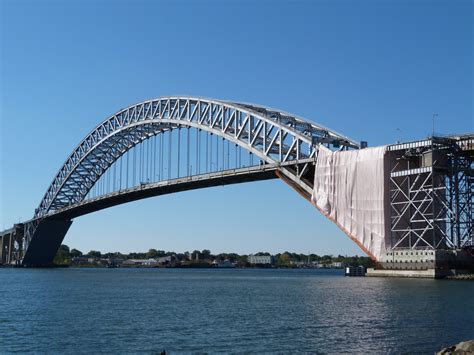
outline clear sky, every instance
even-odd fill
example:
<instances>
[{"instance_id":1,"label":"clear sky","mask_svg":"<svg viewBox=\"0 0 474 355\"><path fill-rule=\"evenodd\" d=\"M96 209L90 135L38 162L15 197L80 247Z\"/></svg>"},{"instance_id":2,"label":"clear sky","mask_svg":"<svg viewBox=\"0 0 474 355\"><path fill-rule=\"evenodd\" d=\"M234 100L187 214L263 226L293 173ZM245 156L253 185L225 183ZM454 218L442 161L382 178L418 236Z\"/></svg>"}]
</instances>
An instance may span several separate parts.
<instances>
[{"instance_id":1,"label":"clear sky","mask_svg":"<svg viewBox=\"0 0 474 355\"><path fill-rule=\"evenodd\" d=\"M438 113L435 131L444 134L473 131L473 2L468 0L278 1L93 1L1 0L1 36L0 229L10 227L13 223L30 218L55 174L72 150L86 134L109 115L126 106L153 97L183 94L257 103L291 112L329 127L357 140L367 140L371 146L427 137L432 131L432 113ZM232 251L241 253L290 251L339 254L362 254L358 247L303 199L281 181L274 180L179 193L122 205L76 219L65 239L66 244L83 250L119 251L146 250L153 248L180 251L209 248L212 252Z\"/></svg>"}]
</instances>

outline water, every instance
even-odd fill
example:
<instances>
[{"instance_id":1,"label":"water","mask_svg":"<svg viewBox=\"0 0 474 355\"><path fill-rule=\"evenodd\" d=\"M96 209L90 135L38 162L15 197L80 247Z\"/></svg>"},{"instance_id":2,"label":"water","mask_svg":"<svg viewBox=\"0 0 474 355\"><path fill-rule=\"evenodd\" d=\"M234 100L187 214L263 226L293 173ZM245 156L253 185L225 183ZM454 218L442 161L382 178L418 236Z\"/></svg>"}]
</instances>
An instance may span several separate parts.
<instances>
[{"instance_id":1,"label":"water","mask_svg":"<svg viewBox=\"0 0 474 355\"><path fill-rule=\"evenodd\" d=\"M193 269L5 269L0 269L0 352L96 353L139 352L209 352L247 352L254 353L269 352L292 353L297 352L340 353L345 352L368 353L432 353L444 346L474 337L474 310L471 299L474 292L474 282L463 281L368 278L344 278L340 270L311 270Z\"/></svg>"}]
</instances>

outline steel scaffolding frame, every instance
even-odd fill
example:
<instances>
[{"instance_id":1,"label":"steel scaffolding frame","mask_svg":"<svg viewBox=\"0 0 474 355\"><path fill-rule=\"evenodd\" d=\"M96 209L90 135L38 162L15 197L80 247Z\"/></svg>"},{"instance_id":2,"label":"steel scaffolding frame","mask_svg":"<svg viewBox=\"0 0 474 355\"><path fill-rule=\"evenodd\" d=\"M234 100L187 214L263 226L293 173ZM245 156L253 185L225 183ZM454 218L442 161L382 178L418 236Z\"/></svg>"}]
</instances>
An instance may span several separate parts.
<instances>
[{"instance_id":1,"label":"steel scaffolding frame","mask_svg":"<svg viewBox=\"0 0 474 355\"><path fill-rule=\"evenodd\" d=\"M452 138L433 137L423 141L393 145L389 147L390 161L390 178L389 183L391 214L391 249L458 249L474 245L474 225L473 221L474 205L474 161L473 157L474 145L474 140L472 136Z\"/></svg>"}]
</instances>

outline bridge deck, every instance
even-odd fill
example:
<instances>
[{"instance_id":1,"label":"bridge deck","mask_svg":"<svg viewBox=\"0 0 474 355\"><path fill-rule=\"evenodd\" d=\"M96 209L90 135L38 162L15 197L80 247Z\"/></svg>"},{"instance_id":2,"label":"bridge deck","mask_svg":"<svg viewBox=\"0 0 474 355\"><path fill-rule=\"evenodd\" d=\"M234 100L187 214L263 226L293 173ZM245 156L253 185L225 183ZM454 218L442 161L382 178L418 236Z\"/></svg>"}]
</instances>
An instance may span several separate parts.
<instances>
[{"instance_id":1,"label":"bridge deck","mask_svg":"<svg viewBox=\"0 0 474 355\"><path fill-rule=\"evenodd\" d=\"M80 203L62 209L46 217L49 219L70 219L103 209L121 204L146 198L195 189L224 185L279 178L275 172L282 167L306 163L314 160L312 159L306 159L280 164L267 164L236 169L232 169L197 175L184 177L153 183L144 183L135 187L114 192L92 199L87 199Z\"/></svg>"}]
</instances>

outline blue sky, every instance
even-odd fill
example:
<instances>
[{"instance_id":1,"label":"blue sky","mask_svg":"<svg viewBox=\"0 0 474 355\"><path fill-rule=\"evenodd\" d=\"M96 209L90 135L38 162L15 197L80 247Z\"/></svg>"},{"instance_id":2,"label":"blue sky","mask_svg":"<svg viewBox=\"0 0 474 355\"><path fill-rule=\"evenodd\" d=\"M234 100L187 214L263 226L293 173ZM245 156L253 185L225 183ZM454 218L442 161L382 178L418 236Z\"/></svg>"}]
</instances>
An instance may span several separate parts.
<instances>
[{"instance_id":1,"label":"blue sky","mask_svg":"<svg viewBox=\"0 0 474 355\"><path fill-rule=\"evenodd\" d=\"M468 0L444 1L433 0L329 1L51 1L1 0L1 36L0 229L10 227L12 223L30 218L56 172L72 150L91 129L117 110L144 99L175 94L185 94L256 103L282 109L322 124L357 140L367 140L371 146L427 137L430 133L432 113L438 113L436 132L443 134L473 131L473 2ZM208 248L214 252L229 251L248 253L264 250L275 252L287 250L325 254L363 254L356 245L283 182L275 180L179 193L115 207L76 219L65 240L66 244L83 250L120 251L145 250L152 248L180 251Z\"/></svg>"}]
</instances>

